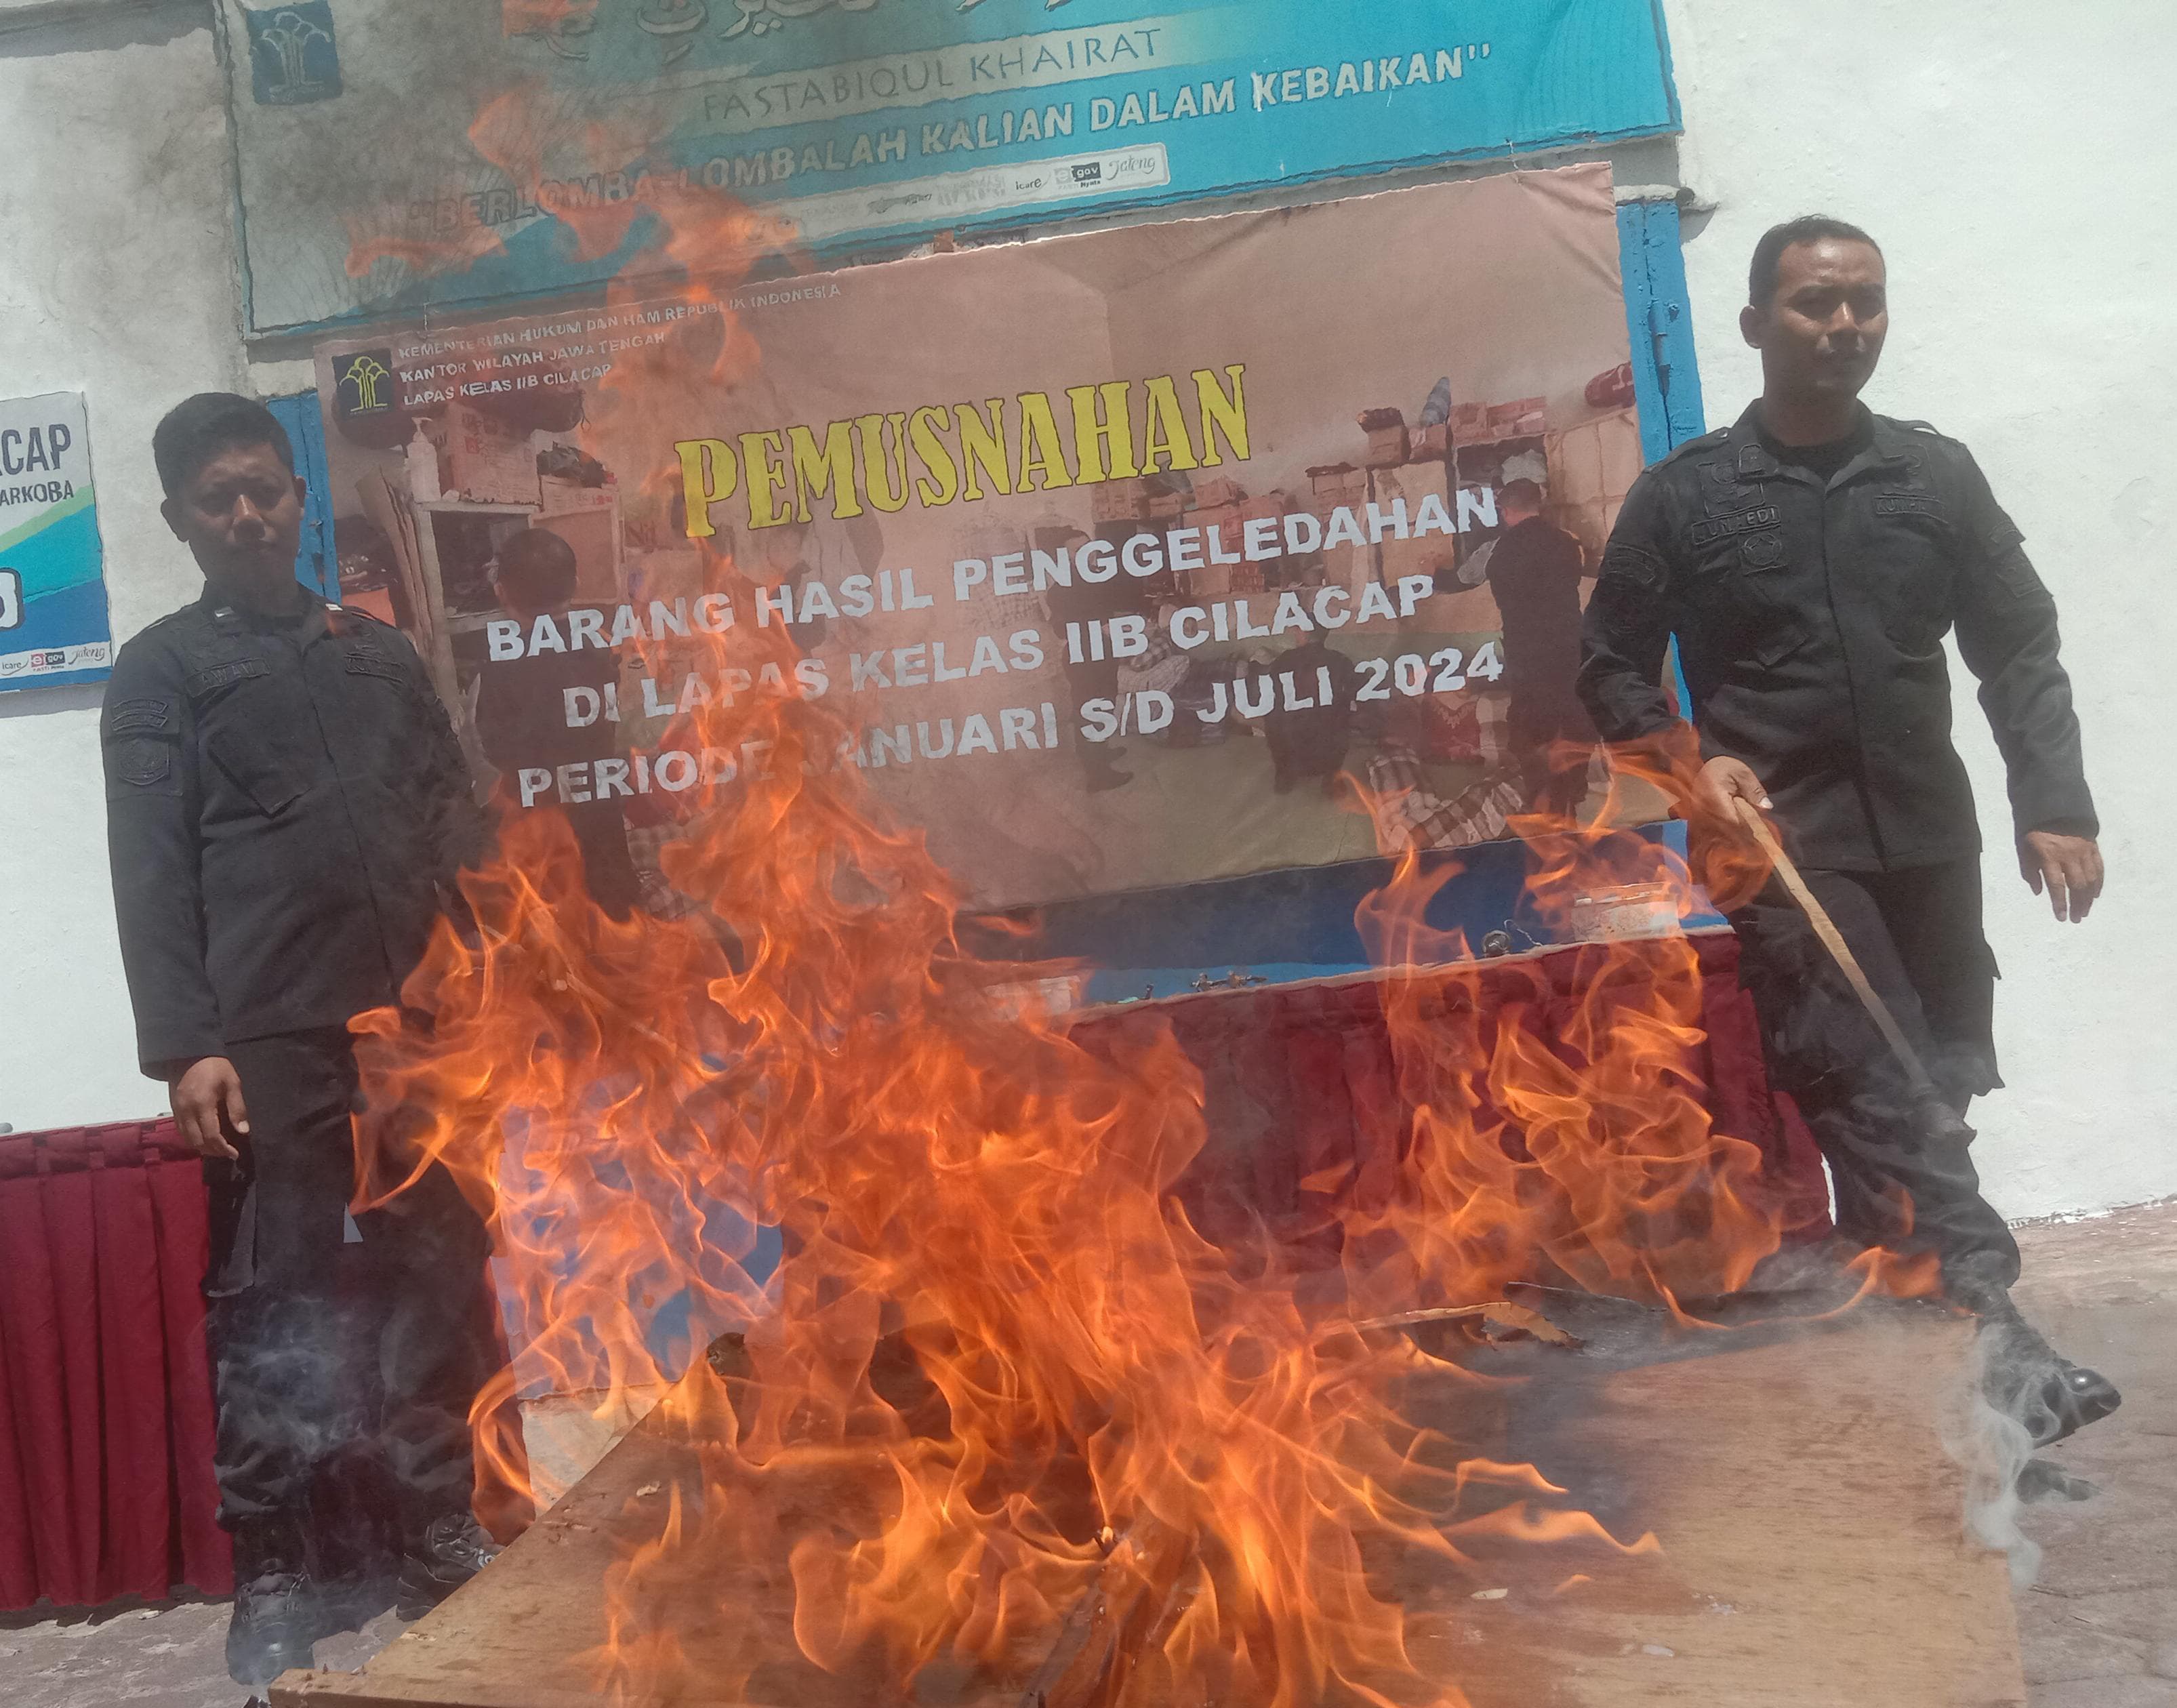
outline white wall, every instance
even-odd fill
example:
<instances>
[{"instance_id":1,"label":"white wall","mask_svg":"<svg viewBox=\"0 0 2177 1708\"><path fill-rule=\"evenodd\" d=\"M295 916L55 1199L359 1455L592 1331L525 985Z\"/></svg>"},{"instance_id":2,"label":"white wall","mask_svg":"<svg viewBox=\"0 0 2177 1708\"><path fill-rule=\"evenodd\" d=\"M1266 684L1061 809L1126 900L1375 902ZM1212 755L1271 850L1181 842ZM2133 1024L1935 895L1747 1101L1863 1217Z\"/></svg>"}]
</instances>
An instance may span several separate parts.
<instances>
[{"instance_id":1,"label":"white wall","mask_svg":"<svg viewBox=\"0 0 2177 1708\"><path fill-rule=\"evenodd\" d=\"M0 396L78 390L87 396L93 472L117 641L195 594L199 577L159 518L149 437L160 414L184 395L205 389L280 390L278 369L252 376L241 346L223 111L206 6L174 3L0 11ZM164 1091L135 1072L134 1038L115 939L108 883L96 723L100 687L0 693L0 1121L22 1129L121 1119L164 1110Z\"/></svg>"},{"instance_id":2,"label":"white wall","mask_svg":"<svg viewBox=\"0 0 2177 1708\"><path fill-rule=\"evenodd\" d=\"M2102 0L2060 13L2027 0L1891 0L1755 8L1732 0L1666 0L1687 125L1682 175L1716 210L1686 245L1709 417L1734 417L1759 380L1734 330L1748 251L1765 224L1816 208L1860 221L1881 237L1892 261L1896 330L1869 400L1887 412L1927 417L1973 445L2061 603L2113 875L2110 893L2087 926L2058 930L2006 863L2000 771L1966 688L1959 720L1998 851L1989 859L1990 935L2004 967L1998 1036L2012 1089L1980 1106L1981 1161L1993 1198L2012 1216L2101 1207L2177 1192L2176 1097L2158 1029L2173 1012L2173 936L2157 862L2177 822L2156 709L2172 671L2163 542L2172 522L2177 381L2165 270L2177 262L2177 223L2162 179L2169 142L2154 123L2177 80L2167 0ZM187 392L218 386L271 395L310 384L303 364L249 363L241 347L226 129L205 4L88 0L57 7L0 3L0 391L85 391L117 640L194 593L193 567L159 522L147 441L158 414ZM161 1092L137 1076L107 895L95 730L96 689L0 694L0 1121L22 1128L122 1118L156 1110Z\"/></svg>"},{"instance_id":3,"label":"white wall","mask_svg":"<svg viewBox=\"0 0 2177 1708\"><path fill-rule=\"evenodd\" d=\"M1960 734L1987 827L1988 931L2005 976L1998 992L1997 1040L2009 1089L1976 1106L1977 1156L1991 1201L2013 1218L2120 1204L2177 1192L2177 1075L2164 1029L2177 1015L2177 919L2167 876L2177 833L2177 770L2171 756L2172 529L2177 523L2177 349L2169 276L2177 265L2177 212L2168 188L2177 46L2169 0L2103 0L2060 8L2040 0L1855 0L1855 3L1747 6L1736 0L1666 0L1685 123L1683 181L1716 210L1684 247L1709 424L1732 420L1760 387L1758 362L1735 331L1749 251L1765 226L1807 211L1828 211L1869 228L1890 260L1892 331L1867 401L1882 413L1927 419L1973 449L2059 603L2111 876L2106 897L2085 925L2060 927L2017 877L2000 766L1963 669L1953 660Z\"/></svg>"}]
</instances>

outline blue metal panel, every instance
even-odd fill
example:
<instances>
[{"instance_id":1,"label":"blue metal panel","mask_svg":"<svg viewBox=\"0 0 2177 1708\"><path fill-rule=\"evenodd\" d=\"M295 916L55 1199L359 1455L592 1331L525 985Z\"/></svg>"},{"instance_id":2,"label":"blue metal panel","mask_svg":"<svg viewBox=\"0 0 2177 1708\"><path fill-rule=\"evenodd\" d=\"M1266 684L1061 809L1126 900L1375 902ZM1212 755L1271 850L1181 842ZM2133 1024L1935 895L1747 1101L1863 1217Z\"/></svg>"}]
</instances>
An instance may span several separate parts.
<instances>
[{"instance_id":1,"label":"blue metal panel","mask_svg":"<svg viewBox=\"0 0 2177 1708\"><path fill-rule=\"evenodd\" d=\"M295 568L298 582L336 603L339 602L339 581L330 511L330 477L327 464L321 414L315 390L267 400L267 406L288 434L298 472L308 487L301 542Z\"/></svg>"},{"instance_id":2,"label":"blue metal panel","mask_svg":"<svg viewBox=\"0 0 2177 1708\"><path fill-rule=\"evenodd\" d=\"M1679 211L1674 201L1623 203L1618 209L1623 276L1637 403L1645 458L1650 462L1705 430L1683 259Z\"/></svg>"},{"instance_id":3,"label":"blue metal panel","mask_svg":"<svg viewBox=\"0 0 2177 1708\"><path fill-rule=\"evenodd\" d=\"M1651 463L1706 430L1688 300L1678 208L1672 200L1623 203L1618 210L1623 276L1644 457ZM1673 645L1668 663L1681 707L1691 707L1692 699Z\"/></svg>"}]
</instances>

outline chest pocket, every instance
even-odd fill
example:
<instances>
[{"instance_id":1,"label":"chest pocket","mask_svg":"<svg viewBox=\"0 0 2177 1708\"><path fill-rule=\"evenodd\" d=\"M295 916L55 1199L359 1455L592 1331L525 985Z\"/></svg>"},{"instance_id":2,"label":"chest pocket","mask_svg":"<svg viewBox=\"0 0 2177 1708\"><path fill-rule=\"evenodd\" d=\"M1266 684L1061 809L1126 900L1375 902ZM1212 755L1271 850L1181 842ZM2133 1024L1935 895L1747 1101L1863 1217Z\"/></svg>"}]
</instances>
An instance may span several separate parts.
<instances>
[{"instance_id":1,"label":"chest pocket","mask_svg":"<svg viewBox=\"0 0 2177 1708\"><path fill-rule=\"evenodd\" d=\"M1937 650L1953 619L1959 542L1955 527L1940 497L1923 488L1875 488L1868 502L1875 587L1886 633L1902 652L1925 655Z\"/></svg>"},{"instance_id":2,"label":"chest pocket","mask_svg":"<svg viewBox=\"0 0 2177 1708\"><path fill-rule=\"evenodd\" d=\"M1771 667L1804 644L1809 636L1792 596L1791 568L1780 506L1756 501L1729 513L1705 516L1686 527L1681 541L1689 574L1689 594L1727 651ZM1758 500L1758 491L1743 494Z\"/></svg>"},{"instance_id":3,"label":"chest pocket","mask_svg":"<svg viewBox=\"0 0 2177 1708\"><path fill-rule=\"evenodd\" d=\"M288 751L283 732L292 728L297 709L262 656L242 655L200 658L183 683L209 759L265 818L277 818L303 794L306 784L302 768Z\"/></svg>"},{"instance_id":4,"label":"chest pocket","mask_svg":"<svg viewBox=\"0 0 2177 1708\"><path fill-rule=\"evenodd\" d=\"M206 738L206 749L213 761L267 818L278 818L301 794L304 789L293 761L262 732L237 723L213 730Z\"/></svg>"},{"instance_id":5,"label":"chest pocket","mask_svg":"<svg viewBox=\"0 0 2177 1708\"><path fill-rule=\"evenodd\" d=\"M362 745L351 752L375 756L367 762L399 773L412 770L422 761L427 731L427 702L412 673L395 655L371 637L343 640L341 649L344 701L358 715L346 734L350 741Z\"/></svg>"}]
</instances>

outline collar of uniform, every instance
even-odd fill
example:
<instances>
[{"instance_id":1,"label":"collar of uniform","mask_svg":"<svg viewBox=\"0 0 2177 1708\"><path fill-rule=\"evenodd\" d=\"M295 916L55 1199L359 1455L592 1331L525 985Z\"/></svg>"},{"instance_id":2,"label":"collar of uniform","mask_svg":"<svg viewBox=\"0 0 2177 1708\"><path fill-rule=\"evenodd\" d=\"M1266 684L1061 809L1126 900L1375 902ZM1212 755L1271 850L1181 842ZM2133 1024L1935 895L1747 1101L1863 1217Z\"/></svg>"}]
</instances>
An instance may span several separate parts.
<instances>
[{"instance_id":1,"label":"collar of uniform","mask_svg":"<svg viewBox=\"0 0 2177 1708\"><path fill-rule=\"evenodd\" d=\"M1760 420L1759 398L1754 400L1729 430L1727 441L1734 450L1736 473L1742 478L1785 477L1814 484L1806 472L1780 462L1768 449ZM1850 460L1826 483L1825 489L1835 489L1871 467L1910 466L1915 459L1909 443L1910 431L1861 406L1869 426L1870 444Z\"/></svg>"},{"instance_id":2,"label":"collar of uniform","mask_svg":"<svg viewBox=\"0 0 2177 1708\"><path fill-rule=\"evenodd\" d=\"M1750 403L1727 432L1727 443L1732 451L1735 472L1742 479L1773 477L1787 472L1768 450L1760 428L1760 401L1759 397Z\"/></svg>"},{"instance_id":3,"label":"collar of uniform","mask_svg":"<svg viewBox=\"0 0 2177 1708\"><path fill-rule=\"evenodd\" d=\"M1914 431L1893 419L1873 413L1873 444L1870 451L1854 461L1856 465L1863 461L1885 465L1909 467L1918 461L1918 452L1913 444Z\"/></svg>"},{"instance_id":4,"label":"collar of uniform","mask_svg":"<svg viewBox=\"0 0 2177 1708\"><path fill-rule=\"evenodd\" d=\"M305 645L334 631L328 617L331 608L321 597L297 583L301 602L288 614L265 613L229 597L208 581L195 606L216 630L226 635L276 632L293 629Z\"/></svg>"}]
</instances>

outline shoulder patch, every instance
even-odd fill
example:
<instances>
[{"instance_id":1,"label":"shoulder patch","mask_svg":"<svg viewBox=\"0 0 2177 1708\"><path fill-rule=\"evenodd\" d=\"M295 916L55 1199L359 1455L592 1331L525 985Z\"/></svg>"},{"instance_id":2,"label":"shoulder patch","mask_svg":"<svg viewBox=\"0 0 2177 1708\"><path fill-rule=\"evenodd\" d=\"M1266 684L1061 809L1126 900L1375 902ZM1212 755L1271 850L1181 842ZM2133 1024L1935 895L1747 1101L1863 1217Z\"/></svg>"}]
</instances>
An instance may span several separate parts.
<instances>
[{"instance_id":1,"label":"shoulder patch","mask_svg":"<svg viewBox=\"0 0 2177 1708\"><path fill-rule=\"evenodd\" d=\"M177 723L177 702L172 699L148 696L120 701L105 708L107 739L141 734L164 734L174 733Z\"/></svg>"},{"instance_id":2,"label":"shoulder patch","mask_svg":"<svg viewBox=\"0 0 2177 1708\"><path fill-rule=\"evenodd\" d=\"M1664 562L1645 548L1614 540L1605 546L1598 572L1602 578L1623 579L1650 593L1662 587L1667 574Z\"/></svg>"},{"instance_id":3,"label":"shoulder patch","mask_svg":"<svg viewBox=\"0 0 2177 1708\"><path fill-rule=\"evenodd\" d=\"M166 779L172 767L173 754L172 744L155 738L138 736L115 743L111 753L110 772L114 780L138 788L148 788Z\"/></svg>"},{"instance_id":4,"label":"shoulder patch","mask_svg":"<svg viewBox=\"0 0 2177 1708\"><path fill-rule=\"evenodd\" d=\"M2006 552L1997 561L1994 570L1998 581L2013 599L2023 602L2047 602L2049 597L2044 585L2023 553Z\"/></svg>"}]
</instances>

